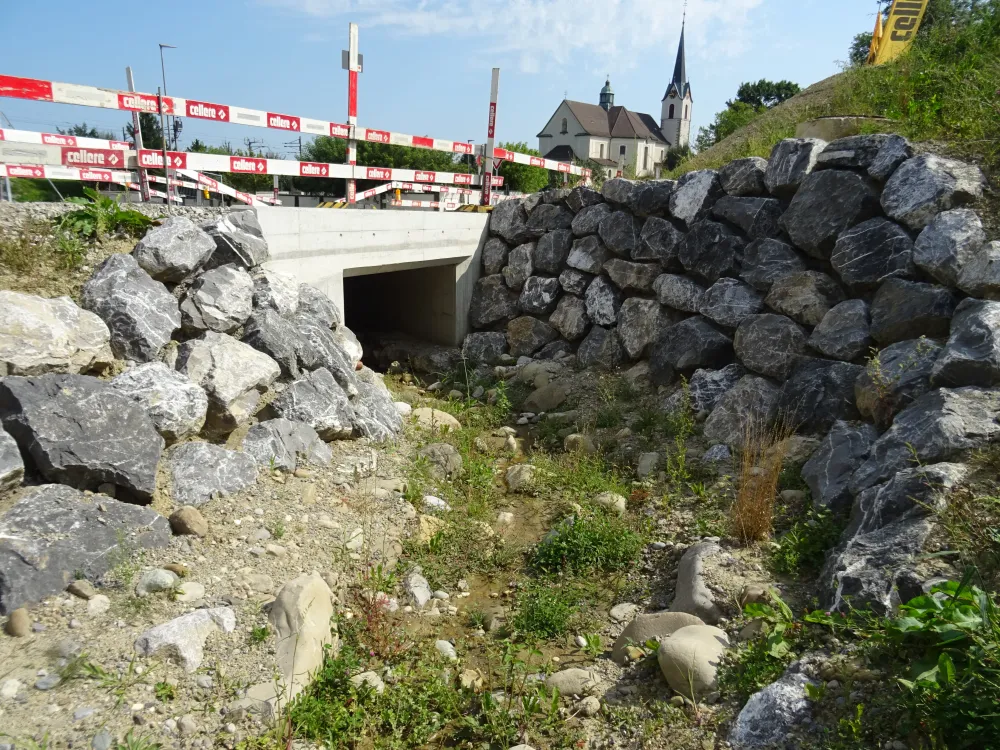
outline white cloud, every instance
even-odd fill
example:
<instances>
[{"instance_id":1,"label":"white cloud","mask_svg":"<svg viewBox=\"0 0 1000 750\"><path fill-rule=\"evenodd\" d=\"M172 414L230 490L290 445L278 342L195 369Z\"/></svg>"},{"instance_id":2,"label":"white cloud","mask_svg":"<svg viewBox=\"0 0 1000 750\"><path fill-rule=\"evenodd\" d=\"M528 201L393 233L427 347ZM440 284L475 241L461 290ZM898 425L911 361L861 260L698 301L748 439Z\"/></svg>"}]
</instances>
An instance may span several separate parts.
<instances>
[{"instance_id":1,"label":"white cloud","mask_svg":"<svg viewBox=\"0 0 1000 750\"><path fill-rule=\"evenodd\" d=\"M402 35L466 37L484 41L492 50L509 54L524 72L534 72L552 65L563 66L585 54L588 65L600 70L621 70L642 65L647 54L655 54L658 60L672 56L683 10L683 0L440 0L257 0L319 18L354 20L364 25L385 27ZM689 0L688 9L688 46L717 58L739 55L747 49L751 34L746 15L764 0Z\"/></svg>"}]
</instances>

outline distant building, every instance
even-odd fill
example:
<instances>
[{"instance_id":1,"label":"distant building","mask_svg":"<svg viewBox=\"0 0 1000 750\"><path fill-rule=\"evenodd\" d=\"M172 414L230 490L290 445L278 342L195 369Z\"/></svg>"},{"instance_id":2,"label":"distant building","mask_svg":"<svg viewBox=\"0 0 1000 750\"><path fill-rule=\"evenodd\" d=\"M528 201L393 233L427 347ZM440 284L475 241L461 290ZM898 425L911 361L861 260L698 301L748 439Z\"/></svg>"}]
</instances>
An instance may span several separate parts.
<instances>
[{"instance_id":1,"label":"distant building","mask_svg":"<svg viewBox=\"0 0 1000 750\"><path fill-rule=\"evenodd\" d=\"M605 168L607 176L614 176L618 171L631 167L637 177L652 175L658 165L664 162L667 149L673 146L684 146L689 143L692 102L691 88L686 75L683 25L672 79L661 102L661 115L659 123L649 114L636 112L614 104L614 92L608 79L599 94L599 105L563 99L538 136L540 152L547 158L563 161L593 161Z\"/></svg>"}]
</instances>

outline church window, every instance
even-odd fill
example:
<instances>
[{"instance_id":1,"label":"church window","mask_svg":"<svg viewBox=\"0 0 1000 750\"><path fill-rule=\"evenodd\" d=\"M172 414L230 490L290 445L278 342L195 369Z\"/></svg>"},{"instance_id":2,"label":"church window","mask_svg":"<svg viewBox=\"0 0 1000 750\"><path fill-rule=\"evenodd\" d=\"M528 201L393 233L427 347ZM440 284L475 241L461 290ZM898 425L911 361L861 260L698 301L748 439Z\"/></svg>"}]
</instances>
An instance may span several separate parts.
<instances>
[{"instance_id":1,"label":"church window","mask_svg":"<svg viewBox=\"0 0 1000 750\"><path fill-rule=\"evenodd\" d=\"M626 155L626 145L622 144L624 145L621 145L619 151L619 155L623 157Z\"/></svg>"},{"instance_id":2,"label":"church window","mask_svg":"<svg viewBox=\"0 0 1000 750\"><path fill-rule=\"evenodd\" d=\"M688 105L685 104L684 111L684 118L685 120L688 119Z\"/></svg>"},{"instance_id":3,"label":"church window","mask_svg":"<svg viewBox=\"0 0 1000 750\"><path fill-rule=\"evenodd\" d=\"M561 129L561 134L565 134L568 133L568 122L567 118L562 118Z\"/></svg>"},{"instance_id":4,"label":"church window","mask_svg":"<svg viewBox=\"0 0 1000 750\"><path fill-rule=\"evenodd\" d=\"M675 114L675 106L674 104L670 104L669 109L669 114L668 119L673 119Z\"/></svg>"},{"instance_id":5,"label":"church window","mask_svg":"<svg viewBox=\"0 0 1000 750\"><path fill-rule=\"evenodd\" d=\"M648 169L648 164L649 150L648 146L644 148L643 159L643 170Z\"/></svg>"},{"instance_id":6,"label":"church window","mask_svg":"<svg viewBox=\"0 0 1000 750\"><path fill-rule=\"evenodd\" d=\"M599 147L599 158L604 158L604 144L600 142Z\"/></svg>"}]
</instances>

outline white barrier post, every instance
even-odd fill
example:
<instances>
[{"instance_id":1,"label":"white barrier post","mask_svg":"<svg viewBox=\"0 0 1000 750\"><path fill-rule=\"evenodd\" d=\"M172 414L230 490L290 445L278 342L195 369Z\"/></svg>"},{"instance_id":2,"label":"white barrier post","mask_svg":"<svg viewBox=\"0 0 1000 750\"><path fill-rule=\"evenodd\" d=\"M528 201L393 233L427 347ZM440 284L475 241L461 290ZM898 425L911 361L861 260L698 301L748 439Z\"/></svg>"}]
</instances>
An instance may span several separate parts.
<instances>
[{"instance_id":1,"label":"white barrier post","mask_svg":"<svg viewBox=\"0 0 1000 750\"><path fill-rule=\"evenodd\" d=\"M138 110L133 110L132 117L134 135L136 153L144 147L142 140L140 115ZM150 202L149 186L146 173L140 166L137 170L139 179L141 202ZM135 92L135 88L132 70L130 66L125 68L128 88L129 92Z\"/></svg>"},{"instance_id":2,"label":"white barrier post","mask_svg":"<svg viewBox=\"0 0 1000 750\"><path fill-rule=\"evenodd\" d=\"M359 66L358 61L358 25L354 23L349 23L348 67L349 83L348 92L348 125L350 130L346 150L346 160L351 167L356 166L357 160L357 142L356 138L357 118L357 95ZM353 204L356 200L356 180L352 177L347 180L346 194L347 202Z\"/></svg>"},{"instance_id":3,"label":"white barrier post","mask_svg":"<svg viewBox=\"0 0 1000 750\"><path fill-rule=\"evenodd\" d=\"M499 68L492 68L488 128L488 134L483 156L482 201L482 205L489 206L491 202L492 192L492 186L494 146L498 94Z\"/></svg>"}]
</instances>

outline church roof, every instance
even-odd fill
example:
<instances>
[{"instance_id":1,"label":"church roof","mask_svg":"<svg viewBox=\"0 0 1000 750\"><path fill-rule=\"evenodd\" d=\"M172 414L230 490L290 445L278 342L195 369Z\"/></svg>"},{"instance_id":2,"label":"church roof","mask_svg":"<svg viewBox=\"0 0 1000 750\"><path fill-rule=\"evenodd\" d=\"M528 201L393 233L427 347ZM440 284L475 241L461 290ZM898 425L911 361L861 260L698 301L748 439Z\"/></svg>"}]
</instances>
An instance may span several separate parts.
<instances>
[{"instance_id":1,"label":"church roof","mask_svg":"<svg viewBox=\"0 0 1000 750\"><path fill-rule=\"evenodd\" d=\"M663 99L667 99L670 94L671 90L676 88L677 94L682 99L692 91L686 75L685 34L684 24L682 22L682 29L679 42L673 75L665 93Z\"/></svg>"},{"instance_id":2,"label":"church roof","mask_svg":"<svg viewBox=\"0 0 1000 750\"><path fill-rule=\"evenodd\" d=\"M601 106L577 101L564 100L587 134L604 137L649 139L667 144L668 142L654 119L649 114L633 112L622 106L615 106L606 111Z\"/></svg>"}]
</instances>

